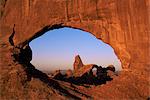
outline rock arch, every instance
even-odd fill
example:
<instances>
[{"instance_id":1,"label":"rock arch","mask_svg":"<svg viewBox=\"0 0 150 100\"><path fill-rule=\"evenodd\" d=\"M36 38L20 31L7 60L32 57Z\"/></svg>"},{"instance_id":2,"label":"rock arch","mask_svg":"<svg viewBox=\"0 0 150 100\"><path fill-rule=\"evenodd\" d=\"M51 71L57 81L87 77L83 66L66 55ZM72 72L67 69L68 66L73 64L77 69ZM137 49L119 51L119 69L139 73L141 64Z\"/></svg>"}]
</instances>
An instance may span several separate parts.
<instances>
[{"instance_id":1,"label":"rock arch","mask_svg":"<svg viewBox=\"0 0 150 100\"><path fill-rule=\"evenodd\" d=\"M16 46L20 48L24 48L24 47L28 46L29 42L45 33L46 32L50 30L61 28L65 27L77 29L82 30L87 32L91 32L90 33L94 35L97 39L101 40L105 43L109 44L114 50L116 54L121 62L123 70L124 69L128 69L129 67L130 62L131 58L129 53L126 49L126 48L125 44L121 44L118 42L117 42L114 44L108 41L110 41L109 39L105 39L109 37L110 37L108 33L104 31L102 34L100 32L97 36L97 34L95 35L95 29L94 32L93 31L90 30L86 27L84 27L80 26L80 27L72 25L66 25L62 23L60 24L55 24L51 26L49 25L43 27L45 28L43 28L37 32L33 34L34 35L25 41L22 41L22 42L16 45ZM97 30L96 30L97 32L101 30L99 29ZM93 26L93 29L97 28ZM104 34L102 38L102 36L98 36L101 35ZM106 36L104 35L108 35L108 37ZM116 41L115 39L114 41ZM93 33L91 33L92 32L93 32Z\"/></svg>"},{"instance_id":2,"label":"rock arch","mask_svg":"<svg viewBox=\"0 0 150 100\"><path fill-rule=\"evenodd\" d=\"M149 68L150 64L149 60L150 56L149 47L150 44L149 39L150 38L149 33L150 29L149 28L150 25L149 20L149 7L150 5L148 0L137 0L133 1L129 0L120 0L122 1L114 0L115 1L109 0L105 1L101 0L21 0L23 1L15 0L2 0L0 6L1 17L0 15L1 32L0 36L1 40L0 45L1 45L0 50L2 52L0 56L1 60L1 72L3 77L7 77L8 72L15 73L15 71L21 74L19 77L15 76L21 80L25 80L25 75L20 73L25 69L21 64L17 64L14 68L14 62L16 58L14 60L14 55L19 55L23 56L28 52L28 56L20 62L27 62L31 59L31 55L30 48L28 45L29 42L35 38L41 35L46 31L58 28L64 27L68 27L80 29L91 33L97 38L108 44L114 48L116 54L120 60L122 64L123 69L126 69L126 75L127 73L126 79L130 83L126 86L131 88L135 82L133 82L132 78L127 78L130 75L134 76L133 79L141 80L140 76L145 83L142 88L137 85L136 87L139 92L140 96L135 92L133 93L138 97L144 97L148 96L148 90L147 88ZM129 97L134 97L128 91ZM121 84L121 81L117 80L117 84ZM147 91L142 95L142 90ZM105 88L100 89L107 91ZM119 91L118 89L113 91ZM12 72L11 67L14 71ZM120 80L122 79L120 75ZM124 93L120 95L125 95ZM115 87L110 88L116 88Z\"/></svg>"}]
</instances>

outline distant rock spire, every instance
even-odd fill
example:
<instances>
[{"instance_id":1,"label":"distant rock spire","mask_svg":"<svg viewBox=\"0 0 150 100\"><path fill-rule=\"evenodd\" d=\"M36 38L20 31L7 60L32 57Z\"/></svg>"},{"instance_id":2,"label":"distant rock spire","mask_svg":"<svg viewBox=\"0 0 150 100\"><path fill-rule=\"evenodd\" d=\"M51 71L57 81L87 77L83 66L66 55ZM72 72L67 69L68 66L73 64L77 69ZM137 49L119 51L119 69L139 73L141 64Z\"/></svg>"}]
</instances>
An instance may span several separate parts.
<instances>
[{"instance_id":1,"label":"distant rock spire","mask_svg":"<svg viewBox=\"0 0 150 100\"><path fill-rule=\"evenodd\" d=\"M74 71L76 71L82 67L84 66L81 59L79 55L77 55L76 57L75 55L75 60L73 65L74 67Z\"/></svg>"}]
</instances>

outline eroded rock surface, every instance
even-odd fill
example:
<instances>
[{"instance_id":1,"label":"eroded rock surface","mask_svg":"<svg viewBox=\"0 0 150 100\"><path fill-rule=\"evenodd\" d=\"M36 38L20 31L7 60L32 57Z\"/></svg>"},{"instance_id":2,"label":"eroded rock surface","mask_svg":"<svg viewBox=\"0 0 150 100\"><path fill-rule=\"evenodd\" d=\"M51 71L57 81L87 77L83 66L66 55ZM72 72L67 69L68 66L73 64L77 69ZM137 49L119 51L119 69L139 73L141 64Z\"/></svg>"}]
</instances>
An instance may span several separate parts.
<instances>
[{"instance_id":1,"label":"eroded rock surface","mask_svg":"<svg viewBox=\"0 0 150 100\"><path fill-rule=\"evenodd\" d=\"M79 70L80 68L84 66L82 61L79 55L77 55L76 57L75 55L75 60L73 65L74 69L75 72Z\"/></svg>"},{"instance_id":2,"label":"eroded rock surface","mask_svg":"<svg viewBox=\"0 0 150 100\"><path fill-rule=\"evenodd\" d=\"M66 77L69 78L73 76L73 71L70 69L69 68L66 72Z\"/></svg>"},{"instance_id":3,"label":"eroded rock surface","mask_svg":"<svg viewBox=\"0 0 150 100\"><path fill-rule=\"evenodd\" d=\"M75 96L70 92L67 91L62 88L59 83L48 79L46 75L35 69L30 63L32 53L27 50L31 50L28 46L29 42L43 34L49 30L65 27L70 27L80 29L89 32L99 39L113 47L116 54L120 60L122 64L123 70L117 78L110 82L100 87L96 87L79 91L85 92L93 98L96 99L102 98L103 99L146 99L150 96L149 87L149 83L150 61L149 62L150 54L150 19L149 21L150 13L150 0L1 0L0 3L0 65L1 69L0 71L1 75L0 79L1 99L33 99L33 95L39 99L53 98L57 97L56 99L70 98L74 98L79 99L79 97ZM61 93L64 93L63 97Z\"/></svg>"}]
</instances>

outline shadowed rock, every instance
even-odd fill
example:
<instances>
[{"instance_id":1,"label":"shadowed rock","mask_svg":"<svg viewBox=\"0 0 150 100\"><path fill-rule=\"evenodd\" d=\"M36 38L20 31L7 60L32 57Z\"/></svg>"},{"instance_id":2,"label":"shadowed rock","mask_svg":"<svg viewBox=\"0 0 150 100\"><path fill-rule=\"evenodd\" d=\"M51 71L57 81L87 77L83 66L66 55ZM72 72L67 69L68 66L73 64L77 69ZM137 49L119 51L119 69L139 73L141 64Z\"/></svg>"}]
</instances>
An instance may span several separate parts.
<instances>
[{"instance_id":1,"label":"shadowed rock","mask_svg":"<svg viewBox=\"0 0 150 100\"><path fill-rule=\"evenodd\" d=\"M68 78L73 76L73 73L71 69L70 69L66 71L66 77Z\"/></svg>"},{"instance_id":2,"label":"shadowed rock","mask_svg":"<svg viewBox=\"0 0 150 100\"><path fill-rule=\"evenodd\" d=\"M107 70L111 70L111 71L115 72L115 69L114 65L109 65L107 68Z\"/></svg>"},{"instance_id":3,"label":"shadowed rock","mask_svg":"<svg viewBox=\"0 0 150 100\"><path fill-rule=\"evenodd\" d=\"M53 74L53 79L55 79L62 80L64 76L61 74L60 70L56 70Z\"/></svg>"}]
</instances>

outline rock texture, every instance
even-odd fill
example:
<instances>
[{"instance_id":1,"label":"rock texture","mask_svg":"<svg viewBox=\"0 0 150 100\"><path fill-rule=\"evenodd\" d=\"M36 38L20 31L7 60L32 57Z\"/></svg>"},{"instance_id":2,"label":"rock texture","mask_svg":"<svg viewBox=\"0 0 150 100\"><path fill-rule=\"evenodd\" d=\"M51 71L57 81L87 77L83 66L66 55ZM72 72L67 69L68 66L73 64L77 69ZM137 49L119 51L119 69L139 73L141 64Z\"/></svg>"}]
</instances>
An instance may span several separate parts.
<instances>
[{"instance_id":1,"label":"rock texture","mask_svg":"<svg viewBox=\"0 0 150 100\"><path fill-rule=\"evenodd\" d=\"M66 72L66 77L69 78L73 76L73 71L70 69L69 68Z\"/></svg>"},{"instance_id":2,"label":"rock texture","mask_svg":"<svg viewBox=\"0 0 150 100\"><path fill-rule=\"evenodd\" d=\"M77 69L79 69L84 66L82 61L79 55L77 55L76 57L75 55L75 60L73 65L74 69L75 72L79 70Z\"/></svg>"},{"instance_id":3,"label":"rock texture","mask_svg":"<svg viewBox=\"0 0 150 100\"><path fill-rule=\"evenodd\" d=\"M0 0L0 65L1 69L0 71L1 75L0 79L1 99L26 99L24 98L33 99L33 97L40 99L44 99L52 97L56 97L60 99L65 98L68 96L72 98L77 98L61 88L58 89L59 85L58 83L54 85L51 83L57 83L50 80L48 80L44 73L36 70L29 62L32 58L32 53L29 47L29 42L45 33L50 30L59 28L66 27L74 28L89 32L99 39L113 47L114 51L120 60L121 61L123 70L119 76L115 79L107 84L100 87L91 88L87 91L95 100L100 98L105 99L123 99L121 98L130 99L147 99L150 94L149 89L150 81L149 83L150 61L150 19L150 0ZM63 92L66 96L59 95ZM57 92L53 92L53 89L57 90Z\"/></svg>"},{"instance_id":4,"label":"rock texture","mask_svg":"<svg viewBox=\"0 0 150 100\"><path fill-rule=\"evenodd\" d=\"M98 66L93 64L87 64L89 65L85 65L75 71L74 74L75 77L80 77L91 70L93 70L91 69L95 66Z\"/></svg>"},{"instance_id":5,"label":"rock texture","mask_svg":"<svg viewBox=\"0 0 150 100\"><path fill-rule=\"evenodd\" d=\"M115 68L114 65L109 65L108 67L107 65L107 70L109 70L115 72Z\"/></svg>"}]
</instances>

